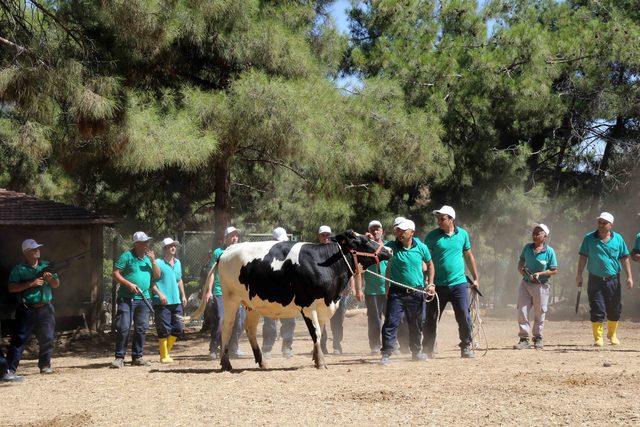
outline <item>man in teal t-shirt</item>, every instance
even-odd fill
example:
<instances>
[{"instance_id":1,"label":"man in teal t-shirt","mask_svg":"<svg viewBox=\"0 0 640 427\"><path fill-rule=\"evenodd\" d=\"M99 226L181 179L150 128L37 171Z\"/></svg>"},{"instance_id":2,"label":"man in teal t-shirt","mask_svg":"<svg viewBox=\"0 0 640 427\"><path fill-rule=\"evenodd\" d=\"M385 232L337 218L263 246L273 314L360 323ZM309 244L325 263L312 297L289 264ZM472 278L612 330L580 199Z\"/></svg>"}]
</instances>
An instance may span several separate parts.
<instances>
[{"instance_id":1,"label":"man in teal t-shirt","mask_svg":"<svg viewBox=\"0 0 640 427\"><path fill-rule=\"evenodd\" d=\"M230 226L225 229L223 247L216 248L213 253L209 265L209 273L206 280L206 288L205 299L209 304L207 308L210 314L211 328L211 333L209 349L210 357L214 360L220 358L221 337L224 314L224 309L221 284L217 271L214 267L226 249L239 241L239 231L236 227ZM240 307L236 315L233 332L228 346L230 358L237 358L245 354L239 349L238 342L242 332L246 315L244 308Z\"/></svg>"},{"instance_id":2,"label":"man in teal t-shirt","mask_svg":"<svg viewBox=\"0 0 640 427\"><path fill-rule=\"evenodd\" d=\"M604 345L603 337L604 327L603 323L606 316L608 321L607 330L607 335L612 345L618 345L620 342L617 336L617 331L621 314L621 295L620 272L623 265L627 279L626 285L630 290L633 286L628 248L622 236L612 230L614 219L613 215L607 212L602 212L597 220L597 230L587 233L584 238L579 251L579 260L576 281L578 287L582 287L582 274L586 265L589 275L588 290L594 345L600 347Z\"/></svg>"},{"instance_id":3,"label":"man in teal t-shirt","mask_svg":"<svg viewBox=\"0 0 640 427\"><path fill-rule=\"evenodd\" d=\"M156 330L158 335L161 363L170 363L174 361L169 354L178 338L183 333L183 324L180 317L183 312L183 305L187 303L182 278L182 272L180 260L175 257L179 242L169 237L162 240L163 258L156 261L161 273L160 278L155 281L159 294L153 297ZM164 295L165 299L164 304L159 295Z\"/></svg>"},{"instance_id":4,"label":"man in teal t-shirt","mask_svg":"<svg viewBox=\"0 0 640 427\"><path fill-rule=\"evenodd\" d=\"M115 358L111 365L112 368L119 368L123 367L132 321L134 325L134 334L132 346L132 366L148 366L149 362L143 360L143 353L149 319L150 311L142 296L149 300L152 291L158 295L161 301L166 302L166 298L153 283L153 279L159 279L162 273L156 262L154 252L150 250L151 237L140 231L133 234L133 249L124 252L114 264L113 276L119 284L117 301L116 330Z\"/></svg>"},{"instance_id":5,"label":"man in teal t-shirt","mask_svg":"<svg viewBox=\"0 0 640 427\"><path fill-rule=\"evenodd\" d=\"M386 301L387 287L385 278L387 265L388 261L382 261L378 265L374 264L366 269L383 277L364 272L364 288L365 302L367 310L368 330L368 339L371 352L372 355L379 355L381 347L381 339L382 317L386 307ZM374 241L379 244L385 244L383 240L384 232L380 221L374 220L369 223L368 231Z\"/></svg>"},{"instance_id":6,"label":"man in teal t-shirt","mask_svg":"<svg viewBox=\"0 0 640 427\"><path fill-rule=\"evenodd\" d=\"M519 341L513 348L518 349L530 349L529 339L530 325L528 315L530 308L534 308L534 325L532 333L535 349L543 349L543 331L549 296L550 287L548 283L550 277L556 274L558 265L554 249L546 243L550 230L545 224L536 224L532 231L532 242L525 245L522 250L518 264L518 271L522 275L517 302L519 333Z\"/></svg>"},{"instance_id":7,"label":"man in teal t-shirt","mask_svg":"<svg viewBox=\"0 0 640 427\"><path fill-rule=\"evenodd\" d=\"M426 356L421 350L421 336L422 316L424 305L424 290L433 278L433 267L429 250L426 245L413 237L415 232L415 225L413 221L405 219L397 225L398 230L398 239L385 245L393 250L393 257L388 263L386 270L386 276L389 280L390 287L386 306L385 321L382 327L382 357L380 363L384 365L390 363L390 357L395 348L397 333L404 313L409 328L410 348L413 360L427 360ZM428 279L424 278L423 263L427 263Z\"/></svg>"},{"instance_id":8,"label":"man in teal t-shirt","mask_svg":"<svg viewBox=\"0 0 640 427\"><path fill-rule=\"evenodd\" d=\"M39 347L38 366L42 374L52 373L51 358L53 350L55 326L55 312L52 302L52 289L58 288L60 284L57 274L51 272L47 261L40 259L40 247L44 246L31 239L27 239L21 244L24 261L13 268L10 273L8 287L10 293L18 294L19 303L16 309L14 329L12 334L7 356L8 369L7 373L10 378L16 378L15 373L22 357L24 346L33 333L37 336Z\"/></svg>"},{"instance_id":9,"label":"man in teal t-shirt","mask_svg":"<svg viewBox=\"0 0 640 427\"><path fill-rule=\"evenodd\" d=\"M634 245L632 251L632 257L633 261L640 262L640 234L639 232L636 236Z\"/></svg>"},{"instance_id":10,"label":"man in teal t-shirt","mask_svg":"<svg viewBox=\"0 0 640 427\"><path fill-rule=\"evenodd\" d=\"M446 205L432 213L437 217L438 227L426 235L425 242L432 254L435 273L435 285L429 289L437 292L441 308L438 310L436 298L427 304L427 313L424 331L424 347L428 356L433 357L436 337L436 328L438 321L438 311L442 314L448 302L452 304L458 325L461 354L461 358L473 358L472 339L472 325L469 310L469 285L465 272L465 264L468 266L474 279L471 285L478 288L478 275L474 256L471 250L471 245L468 233L462 228L455 225L456 212L452 207Z\"/></svg>"}]
</instances>

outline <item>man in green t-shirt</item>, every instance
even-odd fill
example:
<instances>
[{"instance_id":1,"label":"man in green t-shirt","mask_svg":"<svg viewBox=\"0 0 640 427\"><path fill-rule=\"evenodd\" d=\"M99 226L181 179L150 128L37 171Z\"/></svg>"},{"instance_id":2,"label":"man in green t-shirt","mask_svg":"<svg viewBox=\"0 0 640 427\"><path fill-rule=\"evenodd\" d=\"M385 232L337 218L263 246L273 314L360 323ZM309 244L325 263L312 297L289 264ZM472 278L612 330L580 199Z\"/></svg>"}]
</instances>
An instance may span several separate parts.
<instances>
[{"instance_id":1,"label":"man in green t-shirt","mask_svg":"<svg viewBox=\"0 0 640 427\"><path fill-rule=\"evenodd\" d=\"M444 205L441 209L433 211L439 226L426 235L425 242L432 254L435 273L435 283L429 289L437 291L438 297L427 304L427 310L424 332L424 349L429 357L433 357L438 319L438 311L442 314L447 304L451 302L458 325L461 354L461 358L474 358L474 353L472 347L472 326L469 309L470 302L469 295L469 286L479 287L477 268L471 248L469 234L463 229L455 224L456 213L452 207ZM468 283L465 272L465 263L469 268L473 277L473 283ZM439 298L439 311L437 304Z\"/></svg>"},{"instance_id":2,"label":"man in green t-shirt","mask_svg":"<svg viewBox=\"0 0 640 427\"><path fill-rule=\"evenodd\" d=\"M42 374L54 373L51 367L51 359L54 343L55 321L55 312L52 302L52 289L58 288L60 284L57 274L48 271L49 262L40 259L40 247L44 246L31 239L26 239L21 245L24 261L13 268L10 273L8 287L10 293L18 294L19 302L15 314L15 324L8 351L7 358L8 367L7 372L10 376L15 374L23 353L24 346L33 333L35 334L39 345L39 351L38 366Z\"/></svg>"},{"instance_id":3,"label":"man in green t-shirt","mask_svg":"<svg viewBox=\"0 0 640 427\"><path fill-rule=\"evenodd\" d=\"M413 221L405 219L396 226L399 230L396 241L387 243L387 247L393 250L393 258L387 263L386 276L390 281L390 287L386 306L385 321L382 327L382 337L383 345L381 351L382 357L380 363L384 365L390 364L390 357L395 348L398 328L404 313L409 328L410 342L410 348L413 360L427 360L426 356L421 350L421 336L422 316L424 305L424 294L425 288L433 278L433 266L429 250L426 245L413 237L415 232L415 225ZM423 263L427 263L428 276L424 276ZM401 286L393 283L400 283Z\"/></svg>"},{"instance_id":4,"label":"man in green t-shirt","mask_svg":"<svg viewBox=\"0 0 640 427\"><path fill-rule=\"evenodd\" d=\"M364 288L365 302L367 310L368 330L368 339L371 352L372 355L379 355L381 347L381 339L382 317L385 310L387 298L386 299L387 289L385 277L381 277L365 272L364 277L365 284ZM373 240L377 243L384 245L383 237L384 231L381 222L377 220L372 220L368 226L368 232ZM381 276L385 276L388 261L383 261L376 265L371 265L366 269Z\"/></svg>"},{"instance_id":5,"label":"man in green t-shirt","mask_svg":"<svg viewBox=\"0 0 640 427\"><path fill-rule=\"evenodd\" d=\"M147 303L151 297L151 291L157 295L162 303L166 305L166 298L152 281L161 277L161 272L156 262L155 255L150 249L151 238L141 231L133 233L133 249L124 252L114 264L113 276L119 284L117 299L116 329L115 358L111 365L112 368L119 368L123 367L132 321L134 325L134 333L132 347L132 366L148 366L149 362L143 359L143 353L150 313Z\"/></svg>"}]
</instances>

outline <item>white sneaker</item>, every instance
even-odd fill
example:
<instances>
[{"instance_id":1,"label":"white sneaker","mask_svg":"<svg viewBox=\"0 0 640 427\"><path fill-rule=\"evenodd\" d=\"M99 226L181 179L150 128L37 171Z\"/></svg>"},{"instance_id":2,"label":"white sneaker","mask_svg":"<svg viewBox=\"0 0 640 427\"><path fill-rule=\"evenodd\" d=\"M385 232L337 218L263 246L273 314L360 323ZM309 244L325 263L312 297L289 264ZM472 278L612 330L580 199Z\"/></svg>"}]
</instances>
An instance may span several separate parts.
<instances>
[{"instance_id":1,"label":"white sneaker","mask_svg":"<svg viewBox=\"0 0 640 427\"><path fill-rule=\"evenodd\" d=\"M218 352L215 351L210 353L210 359L213 360L218 360L220 357Z\"/></svg>"}]
</instances>

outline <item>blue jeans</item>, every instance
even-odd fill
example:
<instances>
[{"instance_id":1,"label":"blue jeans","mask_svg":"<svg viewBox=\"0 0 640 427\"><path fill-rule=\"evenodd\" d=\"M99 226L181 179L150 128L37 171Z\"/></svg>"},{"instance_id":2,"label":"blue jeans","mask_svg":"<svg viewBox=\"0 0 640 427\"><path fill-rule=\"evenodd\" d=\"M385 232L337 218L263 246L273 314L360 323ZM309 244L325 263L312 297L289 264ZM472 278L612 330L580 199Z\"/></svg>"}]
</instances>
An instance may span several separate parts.
<instances>
[{"instance_id":1,"label":"blue jeans","mask_svg":"<svg viewBox=\"0 0 640 427\"><path fill-rule=\"evenodd\" d=\"M146 338L146 332L148 328L150 312L143 300L124 298L118 298L117 303L116 326L115 332L116 336L115 358L124 358L126 354L132 322L134 325L134 333L132 345L132 357L135 359L142 357Z\"/></svg>"},{"instance_id":2,"label":"blue jeans","mask_svg":"<svg viewBox=\"0 0 640 427\"><path fill-rule=\"evenodd\" d=\"M177 337L181 335L183 331L183 323L179 316L181 316L183 312L181 304L173 304L171 305L154 305L155 316L154 317L158 338L166 338L170 335Z\"/></svg>"},{"instance_id":3,"label":"blue jeans","mask_svg":"<svg viewBox=\"0 0 640 427\"><path fill-rule=\"evenodd\" d=\"M397 332L404 314L409 328L410 350L414 355L420 352L421 348L421 337L422 317L424 302L422 294L416 292L401 290L395 290L392 288L387 298L385 321L382 328L382 335L383 345L381 351L383 355L390 355L394 351L397 338Z\"/></svg>"},{"instance_id":4,"label":"blue jeans","mask_svg":"<svg viewBox=\"0 0 640 427\"><path fill-rule=\"evenodd\" d=\"M224 308L222 296L217 296L213 295L210 300L209 303L211 307L211 334L209 350L210 353L219 352L221 347L221 337L224 315ZM238 343L244 327L244 322L246 318L246 312L244 308L240 307L236 315L233 330L229 344L229 351L231 355L238 352Z\"/></svg>"},{"instance_id":5,"label":"blue jeans","mask_svg":"<svg viewBox=\"0 0 640 427\"><path fill-rule=\"evenodd\" d=\"M330 326L332 334L332 343L333 349L342 351L341 343L344 331L343 327L347 306L346 302L348 298L345 296L341 296L338 308L330 320ZM321 345L322 349L326 352L327 348L326 347L328 338L327 329L326 331L326 324L322 332Z\"/></svg>"},{"instance_id":6,"label":"blue jeans","mask_svg":"<svg viewBox=\"0 0 640 427\"><path fill-rule=\"evenodd\" d=\"M265 317L263 319L263 337L262 352L271 352L277 336L276 319ZM280 318L281 325L280 332L282 340L282 350L291 350L296 322L295 318Z\"/></svg>"},{"instance_id":7,"label":"blue jeans","mask_svg":"<svg viewBox=\"0 0 640 427\"><path fill-rule=\"evenodd\" d=\"M436 286L436 291L438 295L440 303L440 314L441 316L448 302L451 302L458 326L459 336L460 341L459 348L466 348L472 344L472 325L470 315L469 287L468 282L453 286ZM427 304L426 313L426 319L424 329L423 347L427 353L432 353L434 349L436 337L436 329L438 320L438 312L436 304L436 298Z\"/></svg>"},{"instance_id":8,"label":"blue jeans","mask_svg":"<svg viewBox=\"0 0 640 427\"><path fill-rule=\"evenodd\" d=\"M35 333L39 346L39 354L38 367L41 369L50 366L51 356L53 351L55 326L55 310L52 304L50 303L41 307L35 308L19 304L16 309L15 316L15 324L7 355L8 370L16 371L23 354L24 346L33 333Z\"/></svg>"},{"instance_id":9,"label":"blue jeans","mask_svg":"<svg viewBox=\"0 0 640 427\"><path fill-rule=\"evenodd\" d=\"M607 320L614 321L619 321L621 314L622 306L621 301L622 289L618 275L613 277L606 281L595 275L589 274L588 289L588 294L590 306L590 314L591 322L603 322L606 316Z\"/></svg>"},{"instance_id":10,"label":"blue jeans","mask_svg":"<svg viewBox=\"0 0 640 427\"><path fill-rule=\"evenodd\" d=\"M386 305L386 295L365 295L365 302L367 309L368 331L368 337L370 349L373 351L378 351L381 347L381 339L382 317L384 313Z\"/></svg>"}]
</instances>

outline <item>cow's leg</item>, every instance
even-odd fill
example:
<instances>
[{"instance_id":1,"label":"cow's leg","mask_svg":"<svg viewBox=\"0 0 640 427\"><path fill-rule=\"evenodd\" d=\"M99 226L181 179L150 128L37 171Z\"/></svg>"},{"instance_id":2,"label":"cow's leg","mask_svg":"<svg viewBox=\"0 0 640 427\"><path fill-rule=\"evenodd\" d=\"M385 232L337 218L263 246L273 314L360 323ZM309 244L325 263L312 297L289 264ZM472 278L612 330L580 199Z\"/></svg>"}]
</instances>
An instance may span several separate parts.
<instances>
[{"instance_id":1,"label":"cow's leg","mask_svg":"<svg viewBox=\"0 0 640 427\"><path fill-rule=\"evenodd\" d=\"M229 296L223 295L223 303L224 307L221 349L221 366L223 371L231 371L232 367L229 358L229 344L233 330L236 315L240 305L239 301L237 301Z\"/></svg>"},{"instance_id":2,"label":"cow's leg","mask_svg":"<svg viewBox=\"0 0 640 427\"><path fill-rule=\"evenodd\" d=\"M327 368L321 348L320 343L322 331L322 327L319 322L317 312L314 308L306 312L302 311L303 320L304 319L314 343L313 358L316 368L320 369L323 368L327 369Z\"/></svg>"},{"instance_id":3,"label":"cow's leg","mask_svg":"<svg viewBox=\"0 0 640 427\"><path fill-rule=\"evenodd\" d=\"M260 318L260 315L254 310L247 310L247 316L245 322L245 330L251 346L254 356L255 361L262 369L266 368L266 363L263 361L261 349L260 349L257 338L257 330Z\"/></svg>"}]
</instances>

